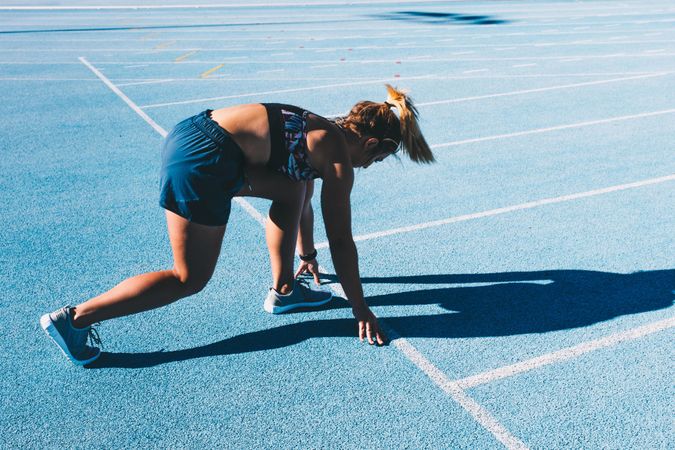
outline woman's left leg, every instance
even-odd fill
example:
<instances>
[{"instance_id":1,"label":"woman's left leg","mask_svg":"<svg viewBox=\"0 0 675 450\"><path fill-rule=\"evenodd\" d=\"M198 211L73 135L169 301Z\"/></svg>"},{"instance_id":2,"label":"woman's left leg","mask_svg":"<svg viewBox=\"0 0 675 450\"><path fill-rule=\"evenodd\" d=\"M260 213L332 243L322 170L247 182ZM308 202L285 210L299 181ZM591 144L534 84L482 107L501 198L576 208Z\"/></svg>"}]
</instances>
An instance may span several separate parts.
<instances>
[{"instance_id":1,"label":"woman's left leg","mask_svg":"<svg viewBox=\"0 0 675 450\"><path fill-rule=\"evenodd\" d=\"M237 195L265 198L272 200L266 225L266 237L270 258L273 282L272 286L277 292L285 294L291 291L294 285L293 273L294 265L294 253L302 209L305 198L305 182L293 182L281 174L266 168L256 168L248 171L249 186L245 186Z\"/></svg>"}]
</instances>

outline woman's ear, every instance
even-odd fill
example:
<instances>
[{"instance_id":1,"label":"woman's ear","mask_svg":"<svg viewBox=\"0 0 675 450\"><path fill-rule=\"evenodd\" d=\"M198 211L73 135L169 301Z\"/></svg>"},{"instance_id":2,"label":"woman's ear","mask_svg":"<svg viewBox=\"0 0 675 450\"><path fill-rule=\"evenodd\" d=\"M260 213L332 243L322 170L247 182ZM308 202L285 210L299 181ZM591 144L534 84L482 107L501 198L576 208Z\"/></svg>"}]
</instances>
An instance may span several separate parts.
<instances>
[{"instance_id":1,"label":"woman's ear","mask_svg":"<svg viewBox=\"0 0 675 450\"><path fill-rule=\"evenodd\" d=\"M375 150L379 144L379 140L377 138L371 137L365 141L364 146L367 151L370 152Z\"/></svg>"}]
</instances>

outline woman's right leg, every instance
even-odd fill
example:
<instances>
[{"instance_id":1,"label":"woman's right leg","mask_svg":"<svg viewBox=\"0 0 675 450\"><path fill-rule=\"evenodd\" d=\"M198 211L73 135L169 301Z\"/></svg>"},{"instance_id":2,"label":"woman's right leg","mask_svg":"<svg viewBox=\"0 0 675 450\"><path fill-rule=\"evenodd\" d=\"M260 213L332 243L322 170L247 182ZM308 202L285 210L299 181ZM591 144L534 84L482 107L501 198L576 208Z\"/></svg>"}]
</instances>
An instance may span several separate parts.
<instances>
[{"instance_id":1,"label":"woman's right leg","mask_svg":"<svg viewBox=\"0 0 675 450\"><path fill-rule=\"evenodd\" d=\"M202 290L213 274L219 254L226 226L209 226L193 223L167 210L166 214L169 236L174 258L174 267L170 270L146 273L125 280L107 292L74 307L73 323L77 328L85 327L93 323L128 315L164 306L184 297L192 295Z\"/></svg>"}]
</instances>

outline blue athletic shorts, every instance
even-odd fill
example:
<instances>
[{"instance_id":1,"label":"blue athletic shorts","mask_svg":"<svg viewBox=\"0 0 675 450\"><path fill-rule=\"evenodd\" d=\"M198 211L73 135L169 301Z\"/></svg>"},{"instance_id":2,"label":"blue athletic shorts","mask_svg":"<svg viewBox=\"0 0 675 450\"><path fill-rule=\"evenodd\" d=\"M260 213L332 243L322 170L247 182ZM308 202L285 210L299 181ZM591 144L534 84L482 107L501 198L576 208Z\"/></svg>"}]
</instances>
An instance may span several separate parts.
<instances>
[{"instance_id":1,"label":"blue athletic shorts","mask_svg":"<svg viewBox=\"0 0 675 450\"><path fill-rule=\"evenodd\" d=\"M164 140L162 151L162 161L160 185L160 206L198 224L217 226L226 224L230 214L231 200L244 184L244 170L245 156L230 134L210 118L211 111L207 110L177 124Z\"/></svg>"}]
</instances>

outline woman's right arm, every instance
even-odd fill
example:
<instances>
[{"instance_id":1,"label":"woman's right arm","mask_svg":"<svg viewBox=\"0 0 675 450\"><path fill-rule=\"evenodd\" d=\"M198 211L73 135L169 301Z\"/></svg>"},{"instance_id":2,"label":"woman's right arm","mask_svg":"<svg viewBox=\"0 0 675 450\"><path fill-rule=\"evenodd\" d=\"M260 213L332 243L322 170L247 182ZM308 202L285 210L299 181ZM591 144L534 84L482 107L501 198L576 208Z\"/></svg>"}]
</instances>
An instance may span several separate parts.
<instances>
[{"instance_id":1,"label":"woman's right arm","mask_svg":"<svg viewBox=\"0 0 675 450\"><path fill-rule=\"evenodd\" d=\"M331 254L336 272L359 326L359 336L362 341L366 336L370 344L382 344L386 341L386 337L380 329L376 318L365 302L359 273L357 248L352 237L350 195L354 179L353 168L344 164L335 163L324 173L321 197L323 216Z\"/></svg>"}]
</instances>

